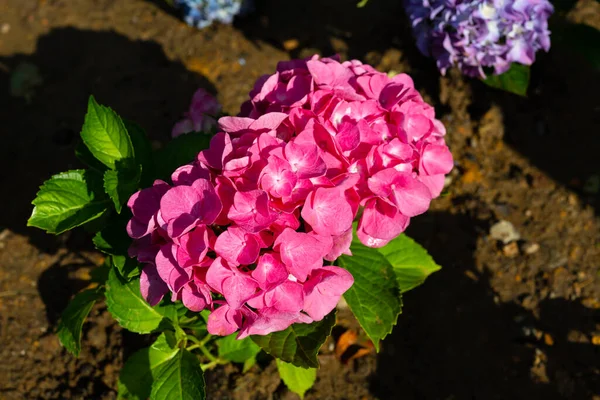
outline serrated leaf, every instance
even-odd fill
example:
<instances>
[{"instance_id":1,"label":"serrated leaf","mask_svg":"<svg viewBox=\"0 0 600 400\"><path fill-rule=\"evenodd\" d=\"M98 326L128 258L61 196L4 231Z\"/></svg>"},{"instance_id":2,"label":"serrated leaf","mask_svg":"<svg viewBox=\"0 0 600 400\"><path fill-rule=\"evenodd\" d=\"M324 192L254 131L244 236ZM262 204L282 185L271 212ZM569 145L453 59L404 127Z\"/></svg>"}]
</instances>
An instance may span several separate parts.
<instances>
[{"instance_id":1,"label":"serrated leaf","mask_svg":"<svg viewBox=\"0 0 600 400\"><path fill-rule=\"evenodd\" d=\"M115 163L120 160L133 158L134 154L132 142L122 120L112 109L98 104L92 95L88 102L88 108L81 133L82 139L92 155L98 160L111 169L115 169Z\"/></svg>"},{"instance_id":2,"label":"serrated leaf","mask_svg":"<svg viewBox=\"0 0 600 400\"><path fill-rule=\"evenodd\" d=\"M32 203L35 206L27 226L34 226L45 230L49 233L58 234L98 218L106 211L110 201L102 191L101 178L96 174L83 170L71 170L53 176L42 185Z\"/></svg>"},{"instance_id":3,"label":"serrated leaf","mask_svg":"<svg viewBox=\"0 0 600 400\"><path fill-rule=\"evenodd\" d=\"M82 328L85 320L95 303L102 295L102 288L95 288L93 289L87 289L80 292L71 300L63 312L58 326L57 335L62 345L71 353L77 357L81 349L81 340Z\"/></svg>"},{"instance_id":4,"label":"serrated leaf","mask_svg":"<svg viewBox=\"0 0 600 400\"><path fill-rule=\"evenodd\" d=\"M392 266L402 294L422 284L429 275L441 269L423 247L407 236L403 234L394 239L387 245L378 249L386 258Z\"/></svg>"},{"instance_id":5,"label":"serrated leaf","mask_svg":"<svg viewBox=\"0 0 600 400\"><path fill-rule=\"evenodd\" d=\"M184 349L179 349L176 354L161 367L154 379L150 397L153 400L171 400L175 399L188 400L202 400L206 398L204 376L199 360L196 356Z\"/></svg>"},{"instance_id":6,"label":"serrated leaf","mask_svg":"<svg viewBox=\"0 0 600 400\"><path fill-rule=\"evenodd\" d=\"M140 281L137 279L127 282L117 274L114 268L111 268L106 285L106 300L107 308L122 327L133 332L140 333L149 333L157 329L161 324L168 308L160 305L152 307L142 298L140 291Z\"/></svg>"},{"instance_id":7,"label":"serrated leaf","mask_svg":"<svg viewBox=\"0 0 600 400\"><path fill-rule=\"evenodd\" d=\"M330 334L335 322L335 310L321 321L309 324L294 324L285 330L262 336L256 335L250 336L252 340L262 348L267 353L299 367L308 368L315 368L319 366L317 355L320 348Z\"/></svg>"},{"instance_id":8,"label":"serrated leaf","mask_svg":"<svg viewBox=\"0 0 600 400\"><path fill-rule=\"evenodd\" d=\"M129 166L119 167L121 161L117 161L117 170L106 170L103 178L105 191L113 201L117 213L120 213L123 205L129 200L130 196L138 190L141 176L141 169L139 165L135 166L125 160L125 164L129 164Z\"/></svg>"},{"instance_id":9,"label":"serrated leaf","mask_svg":"<svg viewBox=\"0 0 600 400\"><path fill-rule=\"evenodd\" d=\"M197 156L200 151L208 148L211 136L201 133L193 132L176 137L172 140L162 149L156 154L157 178L167 180L175 169L196 159Z\"/></svg>"},{"instance_id":10,"label":"serrated leaf","mask_svg":"<svg viewBox=\"0 0 600 400\"><path fill-rule=\"evenodd\" d=\"M509 70L499 75L491 75L482 81L486 84L486 85L513 93L522 96L526 96L530 77L530 67L517 63L512 63Z\"/></svg>"},{"instance_id":11,"label":"serrated leaf","mask_svg":"<svg viewBox=\"0 0 600 400\"><path fill-rule=\"evenodd\" d=\"M93 242L96 248L106 254L115 255L125 255L131 242L131 240L127 234L126 229L123 223L114 222L106 226L100 231L96 233L93 239Z\"/></svg>"},{"instance_id":12,"label":"serrated leaf","mask_svg":"<svg viewBox=\"0 0 600 400\"><path fill-rule=\"evenodd\" d=\"M89 150L83 141L79 141L75 148L75 154L77 158L91 169L101 174L103 174L107 167L95 158Z\"/></svg>"},{"instance_id":13,"label":"serrated leaf","mask_svg":"<svg viewBox=\"0 0 600 400\"><path fill-rule=\"evenodd\" d=\"M317 373L317 368L301 368L289 363L276 359L277 367L282 380L289 390L299 395L302 400L307 390L308 390L312 387L316 379Z\"/></svg>"},{"instance_id":14,"label":"serrated leaf","mask_svg":"<svg viewBox=\"0 0 600 400\"><path fill-rule=\"evenodd\" d=\"M142 187L147 187L152 185L155 175L154 170L155 168L153 158L152 146L144 130L139 125L134 122L124 119L123 121L131 140L134 149L136 165L142 165L140 185Z\"/></svg>"},{"instance_id":15,"label":"serrated leaf","mask_svg":"<svg viewBox=\"0 0 600 400\"><path fill-rule=\"evenodd\" d=\"M111 258L111 263L114 268L116 268L120 275L127 281L129 281L136 277L140 276L142 267L140 265L135 259L129 258L128 256L116 255L112 255Z\"/></svg>"},{"instance_id":16,"label":"serrated leaf","mask_svg":"<svg viewBox=\"0 0 600 400\"><path fill-rule=\"evenodd\" d=\"M119 375L118 388L118 399L145 400L150 396L152 385L161 368L175 356L179 349L175 347L175 340L171 332L163 332L156 340L152 346L142 349L138 351L128 358Z\"/></svg>"},{"instance_id":17,"label":"serrated leaf","mask_svg":"<svg viewBox=\"0 0 600 400\"><path fill-rule=\"evenodd\" d=\"M354 284L343 296L360 324L372 341L377 351L379 351L379 342L389 334L396 323L402 304L400 291L396 281L394 271L389 261L376 249L365 247L354 234L351 248L352 256L342 255L338 260L339 265L349 271L354 278Z\"/></svg>"},{"instance_id":18,"label":"serrated leaf","mask_svg":"<svg viewBox=\"0 0 600 400\"><path fill-rule=\"evenodd\" d=\"M254 358L260 351L260 347L248 337L241 340L236 340L237 333L221 338L217 339L218 353L220 358L237 363L243 363L248 360Z\"/></svg>"}]
</instances>

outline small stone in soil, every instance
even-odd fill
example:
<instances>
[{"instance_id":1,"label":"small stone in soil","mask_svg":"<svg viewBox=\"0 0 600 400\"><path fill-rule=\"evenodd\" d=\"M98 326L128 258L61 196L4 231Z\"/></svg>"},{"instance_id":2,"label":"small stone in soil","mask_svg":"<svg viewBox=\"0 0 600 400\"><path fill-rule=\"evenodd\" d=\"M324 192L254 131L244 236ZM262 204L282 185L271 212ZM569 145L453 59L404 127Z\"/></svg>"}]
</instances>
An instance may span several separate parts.
<instances>
[{"instance_id":1,"label":"small stone in soil","mask_svg":"<svg viewBox=\"0 0 600 400\"><path fill-rule=\"evenodd\" d=\"M538 252L540 248L540 246L538 243L532 242L534 243L527 243L523 245L523 249L524 253L530 255L534 254Z\"/></svg>"},{"instance_id":2,"label":"small stone in soil","mask_svg":"<svg viewBox=\"0 0 600 400\"><path fill-rule=\"evenodd\" d=\"M515 257L519 254L519 250L518 246L516 242L512 242L503 247L503 254L508 257L511 258Z\"/></svg>"},{"instance_id":3,"label":"small stone in soil","mask_svg":"<svg viewBox=\"0 0 600 400\"><path fill-rule=\"evenodd\" d=\"M514 227L513 224L506 220L502 220L494 224L490 229L490 237L497 240L501 241L505 244L509 244L511 242L519 240L521 237L520 235Z\"/></svg>"}]
</instances>

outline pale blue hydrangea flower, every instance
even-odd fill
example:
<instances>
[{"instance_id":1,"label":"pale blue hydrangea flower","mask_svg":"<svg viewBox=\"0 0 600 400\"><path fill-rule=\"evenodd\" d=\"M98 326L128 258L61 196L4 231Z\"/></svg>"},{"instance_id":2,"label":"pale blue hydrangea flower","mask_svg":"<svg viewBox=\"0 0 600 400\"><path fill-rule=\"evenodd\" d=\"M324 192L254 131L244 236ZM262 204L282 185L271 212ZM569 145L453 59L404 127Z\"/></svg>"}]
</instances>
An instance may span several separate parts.
<instances>
[{"instance_id":1,"label":"pale blue hydrangea flower","mask_svg":"<svg viewBox=\"0 0 600 400\"><path fill-rule=\"evenodd\" d=\"M182 11L184 21L189 25L201 29L209 26L215 21L227 24L231 24L235 16L247 12L251 8L249 0L174 0L174 6Z\"/></svg>"}]
</instances>

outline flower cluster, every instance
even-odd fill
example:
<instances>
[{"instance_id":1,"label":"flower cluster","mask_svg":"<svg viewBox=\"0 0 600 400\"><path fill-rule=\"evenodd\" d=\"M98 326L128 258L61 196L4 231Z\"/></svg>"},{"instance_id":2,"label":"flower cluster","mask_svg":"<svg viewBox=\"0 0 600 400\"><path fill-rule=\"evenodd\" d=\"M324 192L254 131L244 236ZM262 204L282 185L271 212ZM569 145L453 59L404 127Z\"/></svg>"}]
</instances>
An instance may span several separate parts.
<instances>
[{"instance_id":1,"label":"flower cluster","mask_svg":"<svg viewBox=\"0 0 600 400\"><path fill-rule=\"evenodd\" d=\"M249 9L249 0L174 0L174 6L180 9L183 15L185 22L189 25L201 29L206 28L216 21L227 24L231 24L235 16L242 14Z\"/></svg>"},{"instance_id":2,"label":"flower cluster","mask_svg":"<svg viewBox=\"0 0 600 400\"><path fill-rule=\"evenodd\" d=\"M207 326L210 333L224 335L239 331L238 339L253 334L264 334L285 329L293 323L307 323L320 320L334 308L340 297L354 282L347 270L324 264L350 252L353 221L359 216L358 236L366 246L381 247L406 229L411 217L426 211L432 198L441 194L445 174L452 168L452 157L444 141L445 127L435 118L433 108L424 102L407 75L388 76L356 61L340 63L333 58L315 58L280 63L275 74L259 79L239 117L224 117L219 120L221 131L212 138L209 148L201 152L193 163L179 168L172 175L172 185L162 181L133 195L128 203L133 215L128 225L128 234L135 239L129 253L144 264L141 280L141 292L150 304L157 304L167 293L193 311L212 309Z\"/></svg>"},{"instance_id":3,"label":"flower cluster","mask_svg":"<svg viewBox=\"0 0 600 400\"><path fill-rule=\"evenodd\" d=\"M193 132L203 132L207 133L217 126L217 122L215 117L221 110L221 106L215 97L200 87L194 94L188 111L184 115L185 118L175 124L172 130L172 137L176 137L182 134Z\"/></svg>"},{"instance_id":4,"label":"flower cluster","mask_svg":"<svg viewBox=\"0 0 600 400\"><path fill-rule=\"evenodd\" d=\"M493 68L495 74L500 74L508 70L512 61L530 66L534 61L536 52L541 49L548 51L550 47L550 34L547 21L553 10L553 6L546 0L405 0L405 4L420 51L425 55L435 57L439 70L444 74L448 68L454 65L459 67L463 73L469 76L485 78L484 68Z\"/></svg>"}]
</instances>

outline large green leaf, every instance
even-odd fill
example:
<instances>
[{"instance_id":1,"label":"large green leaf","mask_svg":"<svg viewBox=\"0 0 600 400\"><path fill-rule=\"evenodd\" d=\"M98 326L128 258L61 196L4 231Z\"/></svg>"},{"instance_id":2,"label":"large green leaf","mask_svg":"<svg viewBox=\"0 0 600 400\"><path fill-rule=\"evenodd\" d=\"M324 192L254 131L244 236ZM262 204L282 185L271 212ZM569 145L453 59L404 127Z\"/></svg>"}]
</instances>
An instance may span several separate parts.
<instances>
[{"instance_id":1,"label":"large green leaf","mask_svg":"<svg viewBox=\"0 0 600 400\"><path fill-rule=\"evenodd\" d=\"M316 379L317 373L317 368L302 368L278 359L276 361L278 370L281 378L288 389L297 394L298 394L302 400L306 391L312 387Z\"/></svg>"},{"instance_id":2,"label":"large green leaf","mask_svg":"<svg viewBox=\"0 0 600 400\"><path fill-rule=\"evenodd\" d=\"M115 169L115 163L120 160L133 158L134 154L133 146L131 140L123 122L119 116L110 108L100 105L96 102L93 96L90 96L88 103L88 108L81 134L83 141L95 158L111 169Z\"/></svg>"},{"instance_id":3,"label":"large green leaf","mask_svg":"<svg viewBox=\"0 0 600 400\"><path fill-rule=\"evenodd\" d=\"M117 213L121 212L122 205L126 203L132 194L138 190L141 177L141 169L140 165L134 166L131 165L127 167L119 168L120 161L117 161L117 170L107 170L104 174L104 189L105 191L113 201Z\"/></svg>"},{"instance_id":4,"label":"large green leaf","mask_svg":"<svg viewBox=\"0 0 600 400\"><path fill-rule=\"evenodd\" d=\"M513 93L522 96L526 96L530 77L530 67L517 63L512 63L509 70L499 75L490 75L485 79L483 81L486 85Z\"/></svg>"},{"instance_id":5,"label":"large green leaf","mask_svg":"<svg viewBox=\"0 0 600 400\"><path fill-rule=\"evenodd\" d=\"M121 221L114 221L101 230L102 231L97 232L93 239L93 243L97 249L107 254L114 255L125 255L131 242L131 240L127 234L126 229L125 222Z\"/></svg>"},{"instance_id":6,"label":"large green leaf","mask_svg":"<svg viewBox=\"0 0 600 400\"><path fill-rule=\"evenodd\" d=\"M111 268L106 285L106 303L108 309L121 326L133 332L140 333L149 333L157 329L165 316L173 317L169 314L172 307L158 305L152 308L142 297L140 291L140 283L138 278L127 283L113 268Z\"/></svg>"},{"instance_id":7,"label":"large green leaf","mask_svg":"<svg viewBox=\"0 0 600 400\"><path fill-rule=\"evenodd\" d=\"M85 289L77 294L70 302L62 314L60 322L58 326L57 335L61 343L66 349L77 357L81 349L81 340L82 328L85 320L92 308L94 304L102 295L102 288Z\"/></svg>"},{"instance_id":8,"label":"large green leaf","mask_svg":"<svg viewBox=\"0 0 600 400\"><path fill-rule=\"evenodd\" d=\"M365 247L354 235L351 247L352 256L342 255L338 260L339 265L349 271L354 276L354 284L344 295L346 302L365 331L372 341L377 351L379 350L379 342L389 334L396 322L402 306L401 296L392 266L388 260L376 249Z\"/></svg>"},{"instance_id":9,"label":"large green leaf","mask_svg":"<svg viewBox=\"0 0 600 400\"><path fill-rule=\"evenodd\" d=\"M217 339L218 353L220 358L230 361L240 363L244 363L245 361L255 357L260 351L260 347L248 337L240 340L236 340L237 333L221 338Z\"/></svg>"},{"instance_id":10,"label":"large green leaf","mask_svg":"<svg viewBox=\"0 0 600 400\"><path fill-rule=\"evenodd\" d=\"M162 149L156 154L157 174L157 178L167 180L175 169L196 159L197 156L200 151L208 148L211 137L205 133L193 132L179 136L172 140Z\"/></svg>"},{"instance_id":11,"label":"large green leaf","mask_svg":"<svg viewBox=\"0 0 600 400\"><path fill-rule=\"evenodd\" d=\"M83 170L72 170L53 176L41 186L32 204L35 206L27 226L34 226L45 230L49 233L58 234L98 218L106 211L110 201L102 191L101 177L94 173Z\"/></svg>"},{"instance_id":12,"label":"large green leaf","mask_svg":"<svg viewBox=\"0 0 600 400\"><path fill-rule=\"evenodd\" d=\"M145 131L137 124L131 121L123 120L124 124L131 139L135 155L135 161L137 165L141 165L142 167L140 186L143 187L151 186L153 182L155 173L154 171L155 167L154 164L152 147L151 143L147 137Z\"/></svg>"},{"instance_id":13,"label":"large green leaf","mask_svg":"<svg viewBox=\"0 0 600 400\"><path fill-rule=\"evenodd\" d=\"M204 375L199 361L196 356L184 349L179 349L176 354L161 367L154 378L150 398L153 400L201 400L206 399Z\"/></svg>"},{"instance_id":14,"label":"large green leaf","mask_svg":"<svg viewBox=\"0 0 600 400\"><path fill-rule=\"evenodd\" d=\"M386 258L392 266L401 292L404 293L422 284L429 275L437 271L441 268L432 258L423 247L407 236L402 234L387 245L378 249Z\"/></svg>"},{"instance_id":15,"label":"large green leaf","mask_svg":"<svg viewBox=\"0 0 600 400\"><path fill-rule=\"evenodd\" d=\"M175 345L175 341L172 332L163 332L156 340L153 345L147 348L141 349L128 358L119 375L118 388L118 399L144 400L150 396L153 383L160 370L176 355L179 350Z\"/></svg>"},{"instance_id":16,"label":"large green leaf","mask_svg":"<svg viewBox=\"0 0 600 400\"><path fill-rule=\"evenodd\" d=\"M75 154L78 159L90 168L101 174L103 174L107 167L95 158L89 150L83 141L79 141L75 148Z\"/></svg>"},{"instance_id":17,"label":"large green leaf","mask_svg":"<svg viewBox=\"0 0 600 400\"><path fill-rule=\"evenodd\" d=\"M319 366L317 355L320 348L330 334L335 322L335 311L328 315L321 321L310 324L294 324L285 330L262 336L256 335L251 336L252 340L262 348L266 352L277 358L303 368L315 368Z\"/></svg>"}]
</instances>

